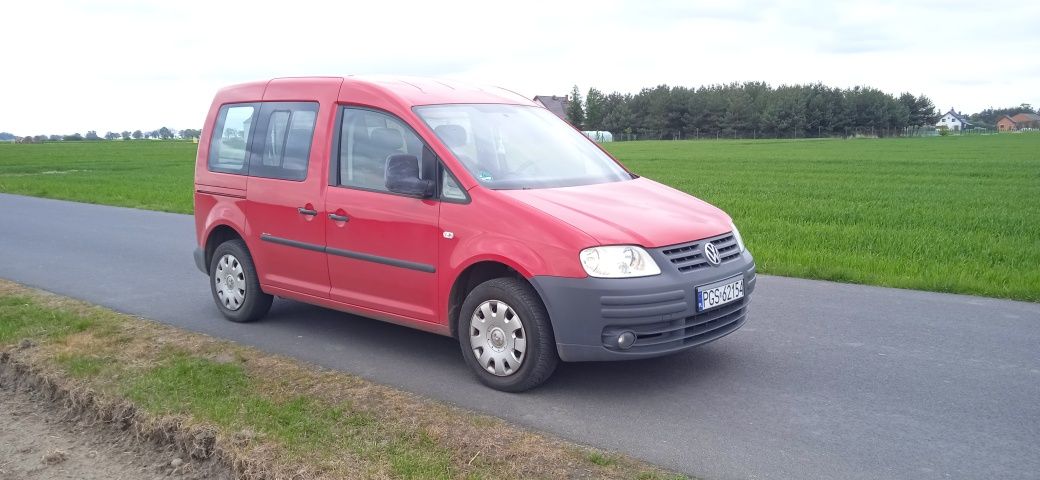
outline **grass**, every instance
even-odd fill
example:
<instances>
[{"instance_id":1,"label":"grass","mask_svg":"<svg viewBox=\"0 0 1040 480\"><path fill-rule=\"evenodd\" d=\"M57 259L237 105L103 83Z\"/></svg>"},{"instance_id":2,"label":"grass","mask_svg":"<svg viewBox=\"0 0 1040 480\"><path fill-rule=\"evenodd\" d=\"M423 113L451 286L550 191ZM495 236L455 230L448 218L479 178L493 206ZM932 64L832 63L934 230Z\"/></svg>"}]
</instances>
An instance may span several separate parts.
<instances>
[{"instance_id":1,"label":"grass","mask_svg":"<svg viewBox=\"0 0 1040 480\"><path fill-rule=\"evenodd\" d=\"M372 383L355 376L334 372L216 339L129 316L0 280L0 361L14 360L30 365L22 371L38 372L68 383L70 390L95 392L101 404L122 404L127 401L162 425L176 420L215 432L221 453L263 464L270 478L380 478L425 479L558 478L671 479L684 478L616 453L603 452L525 430L489 416L474 413Z\"/></svg>"},{"instance_id":2,"label":"grass","mask_svg":"<svg viewBox=\"0 0 1040 480\"><path fill-rule=\"evenodd\" d=\"M0 299L0 344L8 343L26 338L46 339L61 338L67 335L84 331L92 327L96 323L93 317L80 315L74 312L39 308L33 298L25 295L2 295Z\"/></svg>"},{"instance_id":3,"label":"grass","mask_svg":"<svg viewBox=\"0 0 1040 480\"><path fill-rule=\"evenodd\" d=\"M191 142L179 141L99 141L95 142L60 142L37 144L14 144L0 143L0 192L179 213L192 213L194 160L198 145Z\"/></svg>"},{"instance_id":4,"label":"grass","mask_svg":"<svg viewBox=\"0 0 1040 480\"><path fill-rule=\"evenodd\" d=\"M617 462L616 458L610 455L603 454L602 452L595 451L591 451L587 453L585 458L591 463L601 466L609 466L613 465Z\"/></svg>"},{"instance_id":5,"label":"grass","mask_svg":"<svg viewBox=\"0 0 1040 480\"><path fill-rule=\"evenodd\" d=\"M617 142L605 146L637 173L695 195L722 208L734 217L757 261L759 270L764 273L877 285L1040 301L1040 150L1040 134L1004 135L866 140L758 140ZM15 193L191 214L195 143L138 141L56 143L34 145L0 144L0 192Z\"/></svg>"},{"instance_id":6,"label":"grass","mask_svg":"<svg viewBox=\"0 0 1040 480\"><path fill-rule=\"evenodd\" d=\"M56 357L56 361L63 366L69 375L77 378L92 377L98 375L111 360L104 358L91 355L69 354L61 354Z\"/></svg>"},{"instance_id":7,"label":"grass","mask_svg":"<svg viewBox=\"0 0 1040 480\"><path fill-rule=\"evenodd\" d=\"M1040 135L1009 135L862 140L710 141L609 143L606 147L635 172L690 193L727 211L735 220L762 273L887 286L1040 301L1040 167Z\"/></svg>"}]
</instances>

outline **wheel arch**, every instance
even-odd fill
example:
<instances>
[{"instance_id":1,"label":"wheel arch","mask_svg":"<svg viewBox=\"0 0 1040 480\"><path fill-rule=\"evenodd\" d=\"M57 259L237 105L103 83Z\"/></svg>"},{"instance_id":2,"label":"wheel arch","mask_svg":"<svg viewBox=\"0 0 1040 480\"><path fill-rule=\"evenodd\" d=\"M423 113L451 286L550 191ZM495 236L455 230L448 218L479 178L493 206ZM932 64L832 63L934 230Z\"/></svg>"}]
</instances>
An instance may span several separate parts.
<instances>
[{"instance_id":1,"label":"wheel arch","mask_svg":"<svg viewBox=\"0 0 1040 480\"><path fill-rule=\"evenodd\" d=\"M204 249L204 258L207 271L212 261L212 257L215 250L219 245L227 241L237 239L245 241L245 237L233 227L227 224L217 224L207 233Z\"/></svg>"},{"instance_id":2,"label":"wheel arch","mask_svg":"<svg viewBox=\"0 0 1040 480\"><path fill-rule=\"evenodd\" d=\"M530 284L524 274L515 266L497 259L483 259L474 261L460 271L453 282L448 296L447 309L447 316L452 338L458 338L458 320L461 307L470 291L483 282L497 278L515 278ZM532 284L532 290L538 293Z\"/></svg>"}]
</instances>

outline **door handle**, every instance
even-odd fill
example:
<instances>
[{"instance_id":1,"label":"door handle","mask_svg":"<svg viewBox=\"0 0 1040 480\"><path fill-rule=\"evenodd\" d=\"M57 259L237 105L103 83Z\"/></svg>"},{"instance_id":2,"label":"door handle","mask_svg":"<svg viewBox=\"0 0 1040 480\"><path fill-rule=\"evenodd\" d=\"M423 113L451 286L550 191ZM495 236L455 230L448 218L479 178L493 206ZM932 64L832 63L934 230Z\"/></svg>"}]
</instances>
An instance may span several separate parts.
<instances>
[{"instance_id":1,"label":"door handle","mask_svg":"<svg viewBox=\"0 0 1040 480\"><path fill-rule=\"evenodd\" d=\"M298 209L298 213L302 215L309 216L313 216L317 215L318 212L316 210L303 207L299 207Z\"/></svg>"},{"instance_id":2,"label":"door handle","mask_svg":"<svg viewBox=\"0 0 1040 480\"><path fill-rule=\"evenodd\" d=\"M339 222L347 222L349 221L349 217L345 215L340 215L335 213L331 213L328 215L330 219Z\"/></svg>"}]
</instances>

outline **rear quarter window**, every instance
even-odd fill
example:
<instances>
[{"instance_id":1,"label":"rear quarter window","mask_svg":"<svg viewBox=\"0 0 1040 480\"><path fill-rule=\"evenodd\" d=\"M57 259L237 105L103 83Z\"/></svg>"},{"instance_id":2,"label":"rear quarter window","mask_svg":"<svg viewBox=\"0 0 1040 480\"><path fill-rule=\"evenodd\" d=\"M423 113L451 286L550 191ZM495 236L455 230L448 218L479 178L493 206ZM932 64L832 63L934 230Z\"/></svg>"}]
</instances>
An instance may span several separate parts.
<instances>
[{"instance_id":1,"label":"rear quarter window","mask_svg":"<svg viewBox=\"0 0 1040 480\"><path fill-rule=\"evenodd\" d=\"M258 104L230 104L222 106L218 114L211 139L208 162L208 167L210 171L243 175L248 173L248 146L250 142L258 108Z\"/></svg>"}]
</instances>

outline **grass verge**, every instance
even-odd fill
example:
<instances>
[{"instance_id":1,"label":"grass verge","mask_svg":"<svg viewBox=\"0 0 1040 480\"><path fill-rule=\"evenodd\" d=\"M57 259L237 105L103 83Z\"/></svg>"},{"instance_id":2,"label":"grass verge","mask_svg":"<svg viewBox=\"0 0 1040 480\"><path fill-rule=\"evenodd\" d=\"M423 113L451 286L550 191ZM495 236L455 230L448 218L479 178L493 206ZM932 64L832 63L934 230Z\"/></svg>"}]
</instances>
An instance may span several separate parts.
<instances>
[{"instance_id":1,"label":"grass verge","mask_svg":"<svg viewBox=\"0 0 1040 480\"><path fill-rule=\"evenodd\" d=\"M685 478L616 453L599 451L526 430L497 419L456 408L344 374L195 333L191 333L0 280L0 369L32 373L38 384L64 392L65 404L107 405L96 417L145 438L172 444L191 457L217 459L242 478L391 478L414 479L551 478Z\"/></svg>"}]
</instances>

